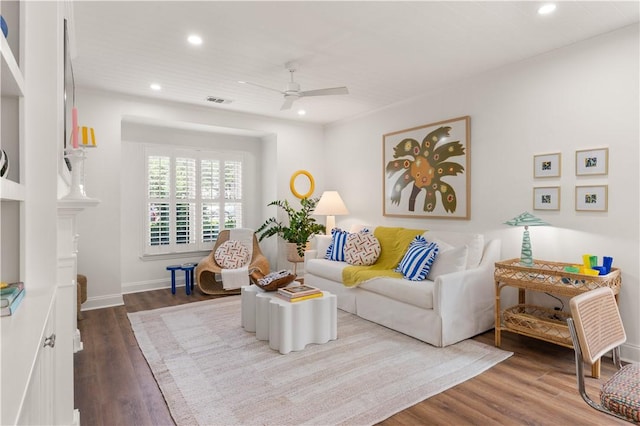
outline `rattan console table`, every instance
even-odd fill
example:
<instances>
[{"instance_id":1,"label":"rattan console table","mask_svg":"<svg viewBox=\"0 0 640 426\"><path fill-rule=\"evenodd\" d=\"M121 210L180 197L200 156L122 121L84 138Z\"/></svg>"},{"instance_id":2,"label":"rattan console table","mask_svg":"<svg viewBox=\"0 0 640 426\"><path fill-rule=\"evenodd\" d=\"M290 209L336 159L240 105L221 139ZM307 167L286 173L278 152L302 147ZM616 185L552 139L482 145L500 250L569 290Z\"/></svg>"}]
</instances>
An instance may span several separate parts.
<instances>
[{"instance_id":1,"label":"rattan console table","mask_svg":"<svg viewBox=\"0 0 640 426\"><path fill-rule=\"evenodd\" d=\"M534 260L534 265L530 267L520 265L520 258L501 261L495 263L494 277L495 283L495 346L501 347L501 334L503 330L535 338L567 347L573 348L571 336L566 321L570 317L570 313L537 306L526 303L526 290L548 293L560 296L571 297L587 291L606 286L610 287L616 296L616 301L621 285L621 277L620 270L613 267L608 275L594 276L567 272L563 269L572 264L538 260ZM501 308L501 289L506 286L518 288L518 305L504 309ZM600 362L592 365L592 377L599 377L600 369Z\"/></svg>"}]
</instances>

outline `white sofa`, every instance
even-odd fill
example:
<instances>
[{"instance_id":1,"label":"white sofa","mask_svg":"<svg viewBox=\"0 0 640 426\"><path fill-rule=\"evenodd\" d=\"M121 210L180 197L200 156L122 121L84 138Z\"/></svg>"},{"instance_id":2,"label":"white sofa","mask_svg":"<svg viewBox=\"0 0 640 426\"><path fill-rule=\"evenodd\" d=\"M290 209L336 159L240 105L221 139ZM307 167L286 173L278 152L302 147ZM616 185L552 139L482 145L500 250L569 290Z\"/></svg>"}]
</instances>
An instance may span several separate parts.
<instances>
[{"instance_id":1,"label":"white sofa","mask_svg":"<svg viewBox=\"0 0 640 426\"><path fill-rule=\"evenodd\" d=\"M482 234L455 232L427 231L423 234L428 241L444 242L451 250L439 253L432 267L432 273L445 272L435 276L429 275L427 280L415 282L400 278L377 278L352 287L342 285L342 270L348 265L344 262L331 261L324 258L332 236L316 236L312 242L312 249L305 253L305 283L337 295L338 308L439 347L450 345L484 332L494 327L494 304L495 296L493 275L495 262L500 260L501 245L499 240L485 240ZM357 232L360 227L351 228L351 232ZM367 227L373 232L375 227Z\"/></svg>"}]
</instances>

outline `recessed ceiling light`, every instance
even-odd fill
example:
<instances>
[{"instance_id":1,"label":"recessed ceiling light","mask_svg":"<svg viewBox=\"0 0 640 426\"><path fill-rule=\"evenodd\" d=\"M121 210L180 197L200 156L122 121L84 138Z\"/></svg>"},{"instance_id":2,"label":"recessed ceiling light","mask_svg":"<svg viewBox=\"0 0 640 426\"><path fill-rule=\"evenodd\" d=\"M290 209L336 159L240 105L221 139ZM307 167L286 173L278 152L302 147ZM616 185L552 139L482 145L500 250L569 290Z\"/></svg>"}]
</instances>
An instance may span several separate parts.
<instances>
[{"instance_id":1,"label":"recessed ceiling light","mask_svg":"<svg viewBox=\"0 0 640 426\"><path fill-rule=\"evenodd\" d=\"M195 34L193 34L188 36L188 42L193 45L201 45L203 42L202 38L199 36Z\"/></svg>"},{"instance_id":2,"label":"recessed ceiling light","mask_svg":"<svg viewBox=\"0 0 640 426\"><path fill-rule=\"evenodd\" d=\"M160 91L162 87L160 85L156 83L152 83L150 86L151 89L155 91Z\"/></svg>"},{"instance_id":3,"label":"recessed ceiling light","mask_svg":"<svg viewBox=\"0 0 640 426\"><path fill-rule=\"evenodd\" d=\"M298 115L302 116L306 114L306 111L304 110L298 110Z\"/></svg>"},{"instance_id":4,"label":"recessed ceiling light","mask_svg":"<svg viewBox=\"0 0 640 426\"><path fill-rule=\"evenodd\" d=\"M541 6L538 10L538 14L544 15L552 13L556 8L556 4L552 3L548 3Z\"/></svg>"}]
</instances>

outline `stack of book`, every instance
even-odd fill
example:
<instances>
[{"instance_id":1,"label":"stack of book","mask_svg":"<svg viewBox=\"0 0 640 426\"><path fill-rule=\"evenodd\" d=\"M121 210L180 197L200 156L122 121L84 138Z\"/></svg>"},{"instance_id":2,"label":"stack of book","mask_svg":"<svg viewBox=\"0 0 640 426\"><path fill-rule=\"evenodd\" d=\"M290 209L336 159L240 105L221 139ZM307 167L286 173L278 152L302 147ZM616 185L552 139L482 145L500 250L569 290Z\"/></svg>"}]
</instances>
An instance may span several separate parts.
<instances>
[{"instance_id":1,"label":"stack of book","mask_svg":"<svg viewBox=\"0 0 640 426\"><path fill-rule=\"evenodd\" d=\"M287 301L291 302L295 302L315 298L322 297L323 295L322 291L317 288L307 285L297 285L280 288L277 291L277 296Z\"/></svg>"},{"instance_id":2,"label":"stack of book","mask_svg":"<svg viewBox=\"0 0 640 426\"><path fill-rule=\"evenodd\" d=\"M0 289L0 316L8 316L14 314L25 295L24 282L15 282L17 283L5 284L4 282Z\"/></svg>"}]
</instances>

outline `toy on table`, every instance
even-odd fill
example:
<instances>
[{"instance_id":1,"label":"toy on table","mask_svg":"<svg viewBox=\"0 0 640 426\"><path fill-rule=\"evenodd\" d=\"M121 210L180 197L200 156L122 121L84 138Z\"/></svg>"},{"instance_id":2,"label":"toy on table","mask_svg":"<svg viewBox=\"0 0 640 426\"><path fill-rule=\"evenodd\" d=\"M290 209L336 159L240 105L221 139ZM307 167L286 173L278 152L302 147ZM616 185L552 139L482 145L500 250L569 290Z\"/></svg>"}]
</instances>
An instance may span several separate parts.
<instances>
[{"instance_id":1,"label":"toy on table","mask_svg":"<svg viewBox=\"0 0 640 426\"><path fill-rule=\"evenodd\" d=\"M594 276L599 275L606 275L610 273L612 267L613 259L612 257L606 256L603 257L603 265L598 267L597 262L597 256L586 254L582 256L583 260L583 265L578 265L566 266L564 269L566 272L584 274L582 275L590 275Z\"/></svg>"}]
</instances>

